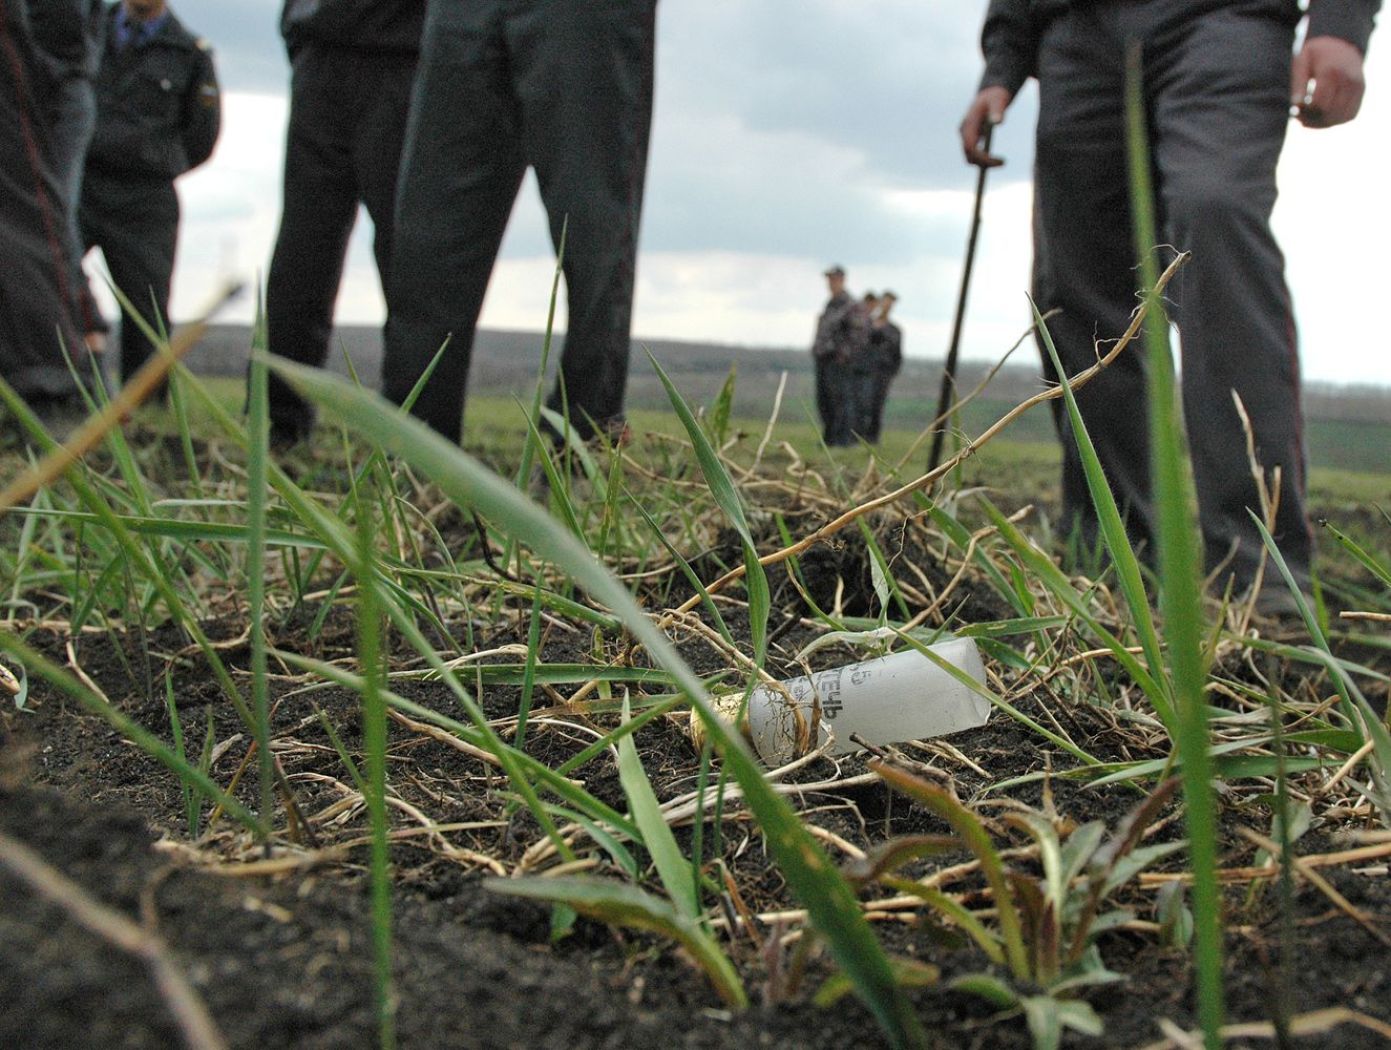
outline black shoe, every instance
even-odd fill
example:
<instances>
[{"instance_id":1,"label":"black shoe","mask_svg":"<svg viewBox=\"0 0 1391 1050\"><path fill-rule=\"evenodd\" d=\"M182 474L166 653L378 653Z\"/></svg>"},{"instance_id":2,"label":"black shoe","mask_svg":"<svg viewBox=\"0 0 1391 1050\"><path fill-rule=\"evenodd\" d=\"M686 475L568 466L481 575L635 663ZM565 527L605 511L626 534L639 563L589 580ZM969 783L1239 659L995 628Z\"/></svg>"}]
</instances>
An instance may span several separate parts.
<instances>
[{"instance_id":1,"label":"black shoe","mask_svg":"<svg viewBox=\"0 0 1391 1050\"><path fill-rule=\"evenodd\" d=\"M277 454L287 453L303 443L307 442L313 433L313 421L300 420L290 421L271 419L268 438L270 451Z\"/></svg>"},{"instance_id":2,"label":"black shoe","mask_svg":"<svg viewBox=\"0 0 1391 1050\"><path fill-rule=\"evenodd\" d=\"M30 407L53 439L60 444L66 442L72 435L88 418L87 407L78 395L72 395L65 397L52 397L34 398L30 400ZM33 444L32 439L26 435L27 442Z\"/></svg>"}]
</instances>

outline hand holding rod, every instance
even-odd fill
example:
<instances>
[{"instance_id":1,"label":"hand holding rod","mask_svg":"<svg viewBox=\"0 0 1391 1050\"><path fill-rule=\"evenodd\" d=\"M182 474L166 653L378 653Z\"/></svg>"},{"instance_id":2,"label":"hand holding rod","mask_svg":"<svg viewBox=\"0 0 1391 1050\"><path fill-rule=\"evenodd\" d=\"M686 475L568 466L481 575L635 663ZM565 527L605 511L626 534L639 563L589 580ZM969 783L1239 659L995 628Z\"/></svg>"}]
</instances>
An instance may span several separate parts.
<instances>
[{"instance_id":1,"label":"hand holding rod","mask_svg":"<svg viewBox=\"0 0 1391 1050\"><path fill-rule=\"evenodd\" d=\"M982 203L988 166L979 165L972 220L950 344L946 359L937 408L932 418L937 427L933 435L926 471L931 473L939 463L947 422L946 418L955 400L955 379L969 288L981 222ZM989 154L995 121L987 120L984 125L982 152Z\"/></svg>"}]
</instances>

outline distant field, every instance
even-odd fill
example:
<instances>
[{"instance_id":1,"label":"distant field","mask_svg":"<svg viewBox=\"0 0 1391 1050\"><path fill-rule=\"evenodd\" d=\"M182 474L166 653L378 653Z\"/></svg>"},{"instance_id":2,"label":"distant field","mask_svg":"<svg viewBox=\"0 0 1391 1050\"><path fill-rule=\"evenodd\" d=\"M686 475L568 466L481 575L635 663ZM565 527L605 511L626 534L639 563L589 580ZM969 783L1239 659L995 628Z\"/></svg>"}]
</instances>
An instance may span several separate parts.
<instances>
[{"instance_id":1,"label":"distant field","mask_svg":"<svg viewBox=\"0 0 1391 1050\"><path fill-rule=\"evenodd\" d=\"M634 342L627 401L632 410L668 411L666 395L647 357L649 351L693 405L712 403L733 368L737 376L733 415L747 421L766 421L783 383L780 418L789 424L805 424L808 441L812 433L813 378L805 349L781 350L639 339ZM1306 390L1306 432L1312 467L1375 474L1391 474L1391 389L1313 386ZM540 360L540 333L483 330L478 333L470 377L471 407L489 395L509 399L515 391L533 389ZM1022 346L1008 365L992 378L985 391L964 410L961 427L974 436L1042 387L1032 351ZM941 374L940 361L909 358L893 386L886 414L886 427L910 435L924 426L937 400ZM243 375L250 338L244 326L215 326L189 360L195 371L205 375ZM365 382L375 382L380 370L380 337L376 329L356 327L337 330L335 355L329 366L343 371L342 355L347 352ZM1006 435L1011 441L1052 445L1054 436L1049 410L1041 406L1012 424ZM987 373L980 362L963 362L958 387L965 394L975 389ZM553 363L563 345L563 336L557 336L552 351Z\"/></svg>"},{"instance_id":2,"label":"distant field","mask_svg":"<svg viewBox=\"0 0 1391 1050\"><path fill-rule=\"evenodd\" d=\"M1059 454L1045 407L1040 407L1008 428L1001 437L979 447L960 467L959 487L988 489L997 503L1013 507L1034 501L1046 509L1057 505ZM1321 516L1341 509L1365 518L1376 517L1376 506L1391 509L1391 470L1384 458L1349 448L1339 457L1336 444L1339 425L1316 423L1313 428L1321 438L1327 435L1325 458L1314 460L1310 483L1314 514ZM525 428L515 395L482 394L470 398L466 412L464 447L485 462L515 464ZM763 457L767 465L789 462L783 442L809 463L843 471L850 486L867 467L871 457L862 449L823 449L817 428L808 420L804 406L786 399ZM891 413L881 444L874 449L875 468L882 474L897 473L905 482L921 474L925 466L926 446L919 443L920 432L909 426L911 403L904 402L902 413ZM748 398L737 398L731 433L741 435L736 456L752 456L767 429L768 411L754 415ZM631 407L629 417L635 435L674 438L682 429L670 407ZM976 436L1014 405L1012 401L969 405L963 432ZM205 380L231 405L239 406L245 388L241 380L222 378ZM1354 438L1370 429L1380 432L1381 448L1391 447L1391 424L1371 427L1357 423ZM1391 530L1379 526L1374 545L1391 548ZM709 403L687 397L698 411ZM959 445L949 441L945 454L950 455ZM1355 425L1343 424L1344 433Z\"/></svg>"}]
</instances>

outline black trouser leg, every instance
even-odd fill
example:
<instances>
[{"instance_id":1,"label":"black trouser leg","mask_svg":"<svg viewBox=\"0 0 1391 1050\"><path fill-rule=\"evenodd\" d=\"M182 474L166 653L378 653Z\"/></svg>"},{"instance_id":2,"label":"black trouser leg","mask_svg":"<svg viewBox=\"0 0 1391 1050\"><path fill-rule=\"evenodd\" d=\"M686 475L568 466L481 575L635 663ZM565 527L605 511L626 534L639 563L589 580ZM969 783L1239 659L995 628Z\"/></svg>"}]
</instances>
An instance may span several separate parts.
<instances>
[{"instance_id":1,"label":"black trouser leg","mask_svg":"<svg viewBox=\"0 0 1391 1050\"><path fill-rule=\"evenodd\" d=\"M267 323L270 352L303 363L322 366L329 356L334 304L340 287L346 252L360 201L366 202L375 228L374 249L379 275L384 275L389 264L396 182L414 64L413 56L368 53L310 45L296 55L286 149L281 223L267 281ZM313 409L273 372L268 381L271 425L289 434L303 433L313 424Z\"/></svg>"},{"instance_id":2,"label":"black trouser leg","mask_svg":"<svg viewBox=\"0 0 1391 1050\"><path fill-rule=\"evenodd\" d=\"M822 426L823 439L829 443L835 410L831 374L833 370L833 364L830 358L814 358L815 407Z\"/></svg>"},{"instance_id":3,"label":"black trouser leg","mask_svg":"<svg viewBox=\"0 0 1391 1050\"><path fill-rule=\"evenodd\" d=\"M172 183L161 179L146 179L95 172L89 168L84 179L80 222L86 246L101 248L114 285L128 299L129 307L123 304L120 333L120 375L123 383L154 353L154 347L134 319L131 310L157 331L169 327L169 302L179 219L179 201Z\"/></svg>"},{"instance_id":4,"label":"black trouser leg","mask_svg":"<svg viewBox=\"0 0 1391 1050\"><path fill-rule=\"evenodd\" d=\"M1045 33L1039 53L1040 111L1037 135L1034 295L1040 311L1062 310L1047 326L1066 373L1070 376L1096 363L1096 340L1113 340L1125 330L1135 304L1134 253L1125 162L1123 102L1124 50L1106 19L1089 7L1056 19ZM1082 417L1135 543L1149 539L1150 479L1148 411L1143 350L1137 345L1126 350L1104 371L1076 393ZM1097 543L1097 520L1068 418L1053 404L1063 452L1062 501L1064 529L1077 531L1080 542L1090 549ZM1054 372L1045 356L1045 372Z\"/></svg>"},{"instance_id":5,"label":"black trouser leg","mask_svg":"<svg viewBox=\"0 0 1391 1050\"><path fill-rule=\"evenodd\" d=\"M556 248L565 229L564 271L568 296L568 324L557 386L548 403L554 409L567 405L571 422L581 437L622 417L628 367L637 246L652 109L655 0L635 0L597 5L550 0L530 5L508 20L508 45L513 64L513 84L520 106L525 153L535 168Z\"/></svg>"},{"instance_id":6,"label":"black trouser leg","mask_svg":"<svg viewBox=\"0 0 1391 1050\"><path fill-rule=\"evenodd\" d=\"M874 373L871 394L871 406L869 418L869 428L866 438L872 442L877 442L881 435L888 393L894 374L886 370L879 370Z\"/></svg>"},{"instance_id":7,"label":"black trouser leg","mask_svg":"<svg viewBox=\"0 0 1391 1050\"><path fill-rule=\"evenodd\" d=\"M497 251L526 165L520 143L519 118L511 91L502 23L505 4L494 3L430 4L403 152L392 262L387 283L388 318L385 333L382 383L385 396L402 403L448 338L448 348L412 411L444 436L458 440L474 331Z\"/></svg>"},{"instance_id":8,"label":"black trouser leg","mask_svg":"<svg viewBox=\"0 0 1391 1050\"><path fill-rule=\"evenodd\" d=\"M829 400L830 416L826 426L825 443L832 447L848 446L854 444L858 400L856 384L857 375L851 372L849 365L832 359L825 368L826 387Z\"/></svg>"},{"instance_id":9,"label":"black trouser leg","mask_svg":"<svg viewBox=\"0 0 1391 1050\"><path fill-rule=\"evenodd\" d=\"M64 343L73 351L79 339L68 281L71 264L64 249L63 226L67 219L60 203L60 187L39 160L38 145L34 133L38 116L33 107L29 65L0 61L0 374L25 399L65 398L75 392L75 385L61 354ZM21 49L20 56L32 54L12 19L0 24L0 44Z\"/></svg>"}]
</instances>

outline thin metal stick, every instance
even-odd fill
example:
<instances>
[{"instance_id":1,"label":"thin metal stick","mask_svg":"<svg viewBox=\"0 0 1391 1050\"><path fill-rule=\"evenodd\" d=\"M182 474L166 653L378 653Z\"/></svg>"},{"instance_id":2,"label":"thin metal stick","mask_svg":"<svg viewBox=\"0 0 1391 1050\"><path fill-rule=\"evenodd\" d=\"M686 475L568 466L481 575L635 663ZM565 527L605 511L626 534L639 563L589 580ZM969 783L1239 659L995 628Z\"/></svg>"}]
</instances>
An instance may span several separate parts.
<instances>
[{"instance_id":1,"label":"thin metal stick","mask_svg":"<svg viewBox=\"0 0 1391 1050\"><path fill-rule=\"evenodd\" d=\"M933 418L941 422L933 436L926 471L930 474L939 464L947 422L946 418L954 400L955 377L969 289L981 222L982 204L988 168L983 165L979 167L971 225L949 349L946 358L937 407ZM989 153L994 124L987 120L982 143L984 152Z\"/></svg>"}]
</instances>

